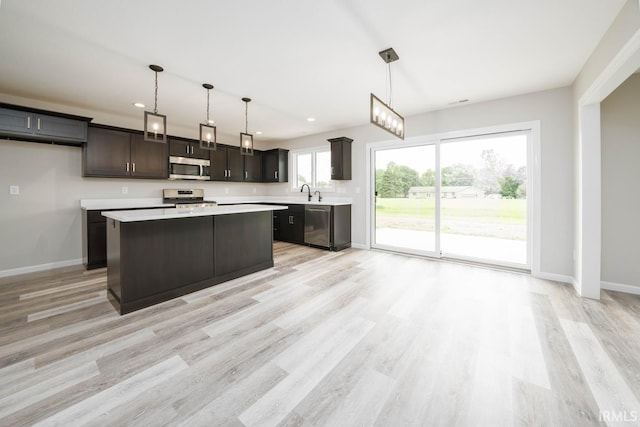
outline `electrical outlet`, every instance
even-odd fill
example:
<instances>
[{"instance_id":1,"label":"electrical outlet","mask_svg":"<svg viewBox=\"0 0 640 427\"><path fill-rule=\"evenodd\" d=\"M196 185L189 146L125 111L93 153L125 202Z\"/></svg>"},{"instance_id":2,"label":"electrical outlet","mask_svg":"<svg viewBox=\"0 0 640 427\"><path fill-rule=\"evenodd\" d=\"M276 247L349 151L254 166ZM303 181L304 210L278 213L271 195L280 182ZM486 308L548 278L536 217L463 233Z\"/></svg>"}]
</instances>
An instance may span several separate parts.
<instances>
[{"instance_id":1,"label":"electrical outlet","mask_svg":"<svg viewBox=\"0 0 640 427\"><path fill-rule=\"evenodd\" d=\"M17 185L10 185L9 188L9 194L12 195L19 195L19 186Z\"/></svg>"},{"instance_id":2,"label":"electrical outlet","mask_svg":"<svg viewBox=\"0 0 640 427\"><path fill-rule=\"evenodd\" d=\"M128 187L124 186L122 188L122 194L124 195L128 194Z\"/></svg>"}]
</instances>

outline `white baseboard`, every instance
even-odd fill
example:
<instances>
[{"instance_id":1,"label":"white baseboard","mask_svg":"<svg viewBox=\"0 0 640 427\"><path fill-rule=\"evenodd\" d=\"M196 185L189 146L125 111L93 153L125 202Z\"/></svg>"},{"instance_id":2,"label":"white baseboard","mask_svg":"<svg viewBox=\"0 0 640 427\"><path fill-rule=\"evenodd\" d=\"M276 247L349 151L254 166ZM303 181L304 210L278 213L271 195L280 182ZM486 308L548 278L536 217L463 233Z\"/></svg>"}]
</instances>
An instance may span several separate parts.
<instances>
[{"instance_id":1,"label":"white baseboard","mask_svg":"<svg viewBox=\"0 0 640 427\"><path fill-rule=\"evenodd\" d=\"M572 276L553 273L541 272L536 273L531 275L537 278L554 281L564 283L570 284L576 287L576 281Z\"/></svg>"},{"instance_id":2,"label":"white baseboard","mask_svg":"<svg viewBox=\"0 0 640 427\"><path fill-rule=\"evenodd\" d=\"M82 264L82 259L75 259L71 260L60 261L51 263L30 266L17 268L5 270L0 271L0 278L35 272L48 270L63 267L78 265Z\"/></svg>"},{"instance_id":3,"label":"white baseboard","mask_svg":"<svg viewBox=\"0 0 640 427\"><path fill-rule=\"evenodd\" d=\"M640 295L640 286L629 285L627 284L622 284L611 282L601 281L601 289L617 291L636 295Z\"/></svg>"},{"instance_id":4,"label":"white baseboard","mask_svg":"<svg viewBox=\"0 0 640 427\"><path fill-rule=\"evenodd\" d=\"M364 249L366 250L370 249L367 245L359 243L353 243L352 241L351 247L358 249Z\"/></svg>"}]
</instances>

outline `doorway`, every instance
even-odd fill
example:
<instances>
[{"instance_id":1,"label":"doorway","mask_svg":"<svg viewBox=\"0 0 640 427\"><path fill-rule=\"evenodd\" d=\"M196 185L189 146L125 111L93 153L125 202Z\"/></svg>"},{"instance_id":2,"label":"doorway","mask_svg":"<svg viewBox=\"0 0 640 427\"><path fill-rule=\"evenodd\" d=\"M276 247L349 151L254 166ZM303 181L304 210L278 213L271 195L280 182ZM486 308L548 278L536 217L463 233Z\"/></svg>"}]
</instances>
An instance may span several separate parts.
<instances>
[{"instance_id":1,"label":"doorway","mask_svg":"<svg viewBox=\"0 0 640 427\"><path fill-rule=\"evenodd\" d=\"M398 142L383 143L371 148L372 182L373 191L371 241L372 248L436 257L461 260L531 270L531 216L530 195L532 190L530 160L531 130L518 130L481 134L436 138L398 147Z\"/></svg>"}]
</instances>

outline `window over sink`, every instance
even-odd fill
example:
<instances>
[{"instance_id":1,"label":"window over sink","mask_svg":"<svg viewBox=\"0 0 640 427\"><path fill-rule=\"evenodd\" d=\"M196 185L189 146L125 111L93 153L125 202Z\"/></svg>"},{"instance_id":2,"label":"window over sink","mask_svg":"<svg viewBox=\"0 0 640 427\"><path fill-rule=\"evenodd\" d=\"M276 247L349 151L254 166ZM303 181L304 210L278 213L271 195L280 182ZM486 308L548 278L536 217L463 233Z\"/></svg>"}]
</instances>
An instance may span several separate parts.
<instances>
[{"instance_id":1,"label":"window over sink","mask_svg":"<svg viewBox=\"0 0 640 427\"><path fill-rule=\"evenodd\" d=\"M329 147L321 147L295 151L291 152L292 169L294 178L289 181L292 183L292 190L299 190L303 184L307 184L313 189L328 191L335 191L335 184L331 179L331 153Z\"/></svg>"}]
</instances>

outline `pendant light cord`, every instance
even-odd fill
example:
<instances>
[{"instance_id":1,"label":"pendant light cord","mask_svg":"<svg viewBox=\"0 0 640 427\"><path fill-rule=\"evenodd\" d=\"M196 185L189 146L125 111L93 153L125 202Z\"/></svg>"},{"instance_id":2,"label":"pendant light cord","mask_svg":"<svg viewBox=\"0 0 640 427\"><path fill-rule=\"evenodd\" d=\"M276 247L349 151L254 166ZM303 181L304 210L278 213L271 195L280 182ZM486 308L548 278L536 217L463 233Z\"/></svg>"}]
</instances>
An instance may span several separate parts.
<instances>
[{"instance_id":1,"label":"pendant light cord","mask_svg":"<svg viewBox=\"0 0 640 427\"><path fill-rule=\"evenodd\" d=\"M388 67L388 75L389 85L388 104L391 109L392 107L392 84L391 67L391 63L389 62L387 63Z\"/></svg>"},{"instance_id":2,"label":"pendant light cord","mask_svg":"<svg viewBox=\"0 0 640 427\"><path fill-rule=\"evenodd\" d=\"M155 93L154 110L154 114L157 114L157 106L158 100L157 102L158 96L158 73L159 72L155 71Z\"/></svg>"},{"instance_id":3,"label":"pendant light cord","mask_svg":"<svg viewBox=\"0 0 640 427\"><path fill-rule=\"evenodd\" d=\"M245 133L248 134L248 103L249 102L245 101Z\"/></svg>"},{"instance_id":4,"label":"pendant light cord","mask_svg":"<svg viewBox=\"0 0 640 427\"><path fill-rule=\"evenodd\" d=\"M207 89L207 102L206 119L206 123L209 124L210 124L209 117L210 117L209 113L210 97L210 91L211 90Z\"/></svg>"}]
</instances>

